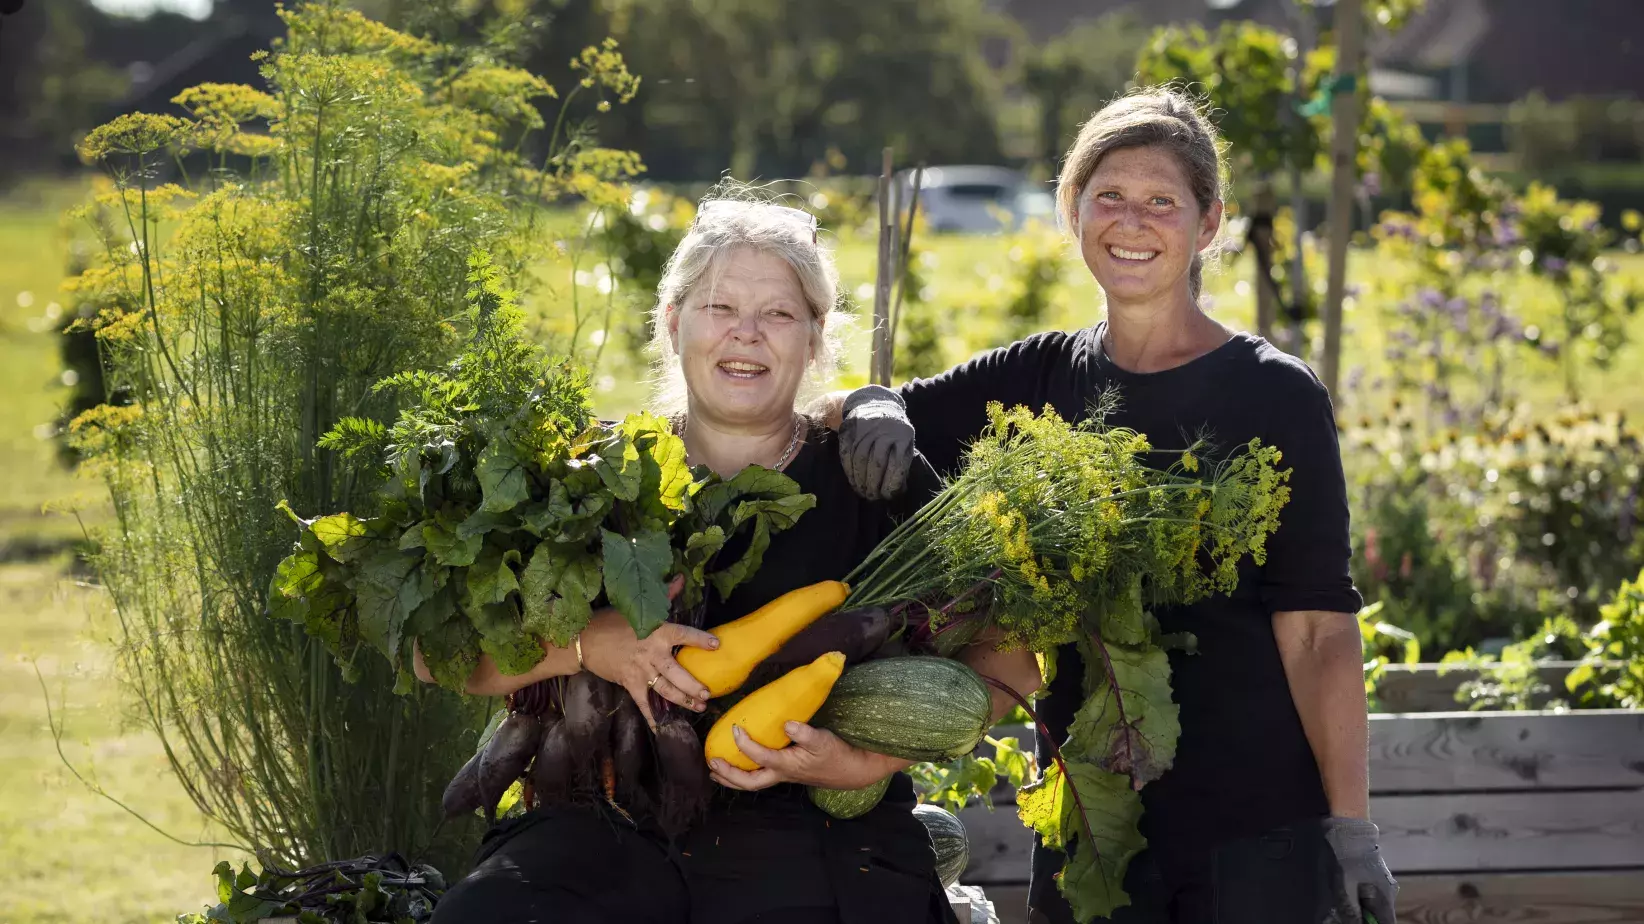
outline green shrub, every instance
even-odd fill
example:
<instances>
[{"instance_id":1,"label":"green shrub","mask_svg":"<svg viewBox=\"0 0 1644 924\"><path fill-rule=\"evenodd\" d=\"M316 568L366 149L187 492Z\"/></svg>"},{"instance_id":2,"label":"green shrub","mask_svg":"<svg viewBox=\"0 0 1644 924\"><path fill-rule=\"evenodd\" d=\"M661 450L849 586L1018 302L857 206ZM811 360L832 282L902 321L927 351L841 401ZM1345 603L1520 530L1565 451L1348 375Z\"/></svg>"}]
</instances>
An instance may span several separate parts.
<instances>
[{"instance_id":1,"label":"green shrub","mask_svg":"<svg viewBox=\"0 0 1644 924\"><path fill-rule=\"evenodd\" d=\"M484 723L484 705L428 689L394 697L389 665L365 661L355 685L300 628L264 615L269 578L296 538L279 502L309 510L364 509L375 474L314 445L342 416L392 417L391 397L371 387L391 373L436 367L458 352L470 252L484 249L514 284L527 283L524 261L545 244L537 206L575 196L604 207L627 202L623 180L640 168L632 154L595 148L585 132L554 133L553 152L542 165L525 162L526 138L547 128L537 105L556 98L555 89L531 74L383 27L331 0L281 11L289 32L262 61L268 91L208 83L175 98L188 116L129 114L89 133L80 152L112 177L85 210L103 253L70 284L77 298L98 308L92 321L109 371L109 388L127 389L133 404L92 408L70 426L76 445L108 487L115 515L93 563L117 605L121 669L144 723L160 735L173 769L196 804L240 842L285 867L385 850L425 857L452 871L466 865L473 825L437 827L439 795ZM586 50L575 65L584 81L572 90L626 99L635 84L613 46ZM212 169L191 179L179 154L202 150ZM156 183L169 164L182 184Z\"/></svg>"}]
</instances>

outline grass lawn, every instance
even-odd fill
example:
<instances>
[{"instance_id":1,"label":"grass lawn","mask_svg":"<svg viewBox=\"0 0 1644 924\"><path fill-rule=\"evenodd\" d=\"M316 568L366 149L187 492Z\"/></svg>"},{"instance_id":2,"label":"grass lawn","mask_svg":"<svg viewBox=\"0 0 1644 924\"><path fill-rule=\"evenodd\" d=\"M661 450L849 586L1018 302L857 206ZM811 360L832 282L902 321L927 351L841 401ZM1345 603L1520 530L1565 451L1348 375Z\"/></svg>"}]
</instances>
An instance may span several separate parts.
<instances>
[{"instance_id":1,"label":"grass lawn","mask_svg":"<svg viewBox=\"0 0 1644 924\"><path fill-rule=\"evenodd\" d=\"M168 921L179 911L196 910L212 898L209 870L228 851L175 844L81 785L61 765L47 730L45 702L34 672L37 663L66 730L65 749L74 763L162 828L186 840L212 840L213 836L170 774L156 740L129 721L113 677L112 616L104 596L73 569L71 545L81 530L72 516L42 512L43 505L76 506L93 522L99 518L101 490L64 472L39 428L54 418L62 393L54 341L41 322L58 296L68 239L57 216L80 195L79 185L58 183L23 189L0 201L0 395L0 471L0 682L0 867L12 873L8 887L0 890L0 921L22 924L64 921ZM927 302L938 317L941 356L949 363L1009 339L1009 322L996 308L1007 301L1019 252L1005 239L947 237L918 241ZM1633 321L1633 342L1607 372L1589 371L1584 380L1591 402L1605 409L1644 410L1644 316ZM1070 251L1042 327L1079 327L1100 316L1095 285ZM601 413L618 415L644 402L644 366L616 350L606 352L598 401ZM1235 327L1248 327L1253 316L1247 260L1208 278L1216 316ZM1377 361L1383 340L1376 311L1356 307L1348 312L1344 369ZM838 247L844 286L860 305L871 305L872 242L846 238ZM861 319L845 338L843 385L863 382L867 353L866 325ZM1558 395L1557 368L1537 360L1527 368L1526 392L1539 403L1552 403ZM1389 274L1372 253L1354 253L1350 278L1373 282ZM1644 257L1621 257L1626 272L1644 280ZM1338 402L1357 409L1356 396L1343 395Z\"/></svg>"},{"instance_id":2,"label":"grass lawn","mask_svg":"<svg viewBox=\"0 0 1644 924\"><path fill-rule=\"evenodd\" d=\"M44 504L82 506L88 519L98 519L100 487L73 477L57 464L52 444L36 432L56 415L62 392L54 341L39 323L55 300L67 253L57 214L78 195L75 187L47 186L25 190L0 203L0 395L0 547L0 868L8 871L6 888L0 890L0 921L16 924L55 922L159 922L214 901L210 869L228 851L181 846L158 834L106 799L91 793L63 767L54 747L36 667L43 676L64 735L64 751L77 767L165 830L185 840L214 840L170 772L157 740L130 721L112 676L111 615L105 596L75 571L69 545L82 531L73 516L41 510Z\"/></svg>"}]
</instances>

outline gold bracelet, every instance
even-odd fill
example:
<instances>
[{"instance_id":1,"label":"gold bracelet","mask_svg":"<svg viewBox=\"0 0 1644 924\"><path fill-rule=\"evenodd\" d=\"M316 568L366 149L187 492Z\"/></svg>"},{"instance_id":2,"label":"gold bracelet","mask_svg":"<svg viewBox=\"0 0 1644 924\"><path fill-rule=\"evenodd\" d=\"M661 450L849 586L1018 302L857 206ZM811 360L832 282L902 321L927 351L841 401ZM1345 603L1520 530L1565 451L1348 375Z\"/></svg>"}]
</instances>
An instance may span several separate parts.
<instances>
[{"instance_id":1,"label":"gold bracelet","mask_svg":"<svg viewBox=\"0 0 1644 924\"><path fill-rule=\"evenodd\" d=\"M581 632L575 638L575 650L577 661L577 665L579 672L585 670L581 639Z\"/></svg>"}]
</instances>

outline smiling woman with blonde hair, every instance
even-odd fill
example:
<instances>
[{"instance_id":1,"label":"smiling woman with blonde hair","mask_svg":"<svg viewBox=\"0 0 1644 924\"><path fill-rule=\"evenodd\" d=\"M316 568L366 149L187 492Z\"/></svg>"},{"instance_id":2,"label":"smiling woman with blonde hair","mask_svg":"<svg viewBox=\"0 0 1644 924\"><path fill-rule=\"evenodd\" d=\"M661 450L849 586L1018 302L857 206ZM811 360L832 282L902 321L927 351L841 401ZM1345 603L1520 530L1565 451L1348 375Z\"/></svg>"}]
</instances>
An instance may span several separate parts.
<instances>
[{"instance_id":1,"label":"smiling woman with blonde hair","mask_svg":"<svg viewBox=\"0 0 1644 924\"><path fill-rule=\"evenodd\" d=\"M806 388L824 386L833 370L829 323L838 300L838 274L812 215L724 187L706 201L664 270L653 312L656 393L652 410L669 415L685 444L688 462L730 477L751 464L783 471L817 502L792 528L770 537L760 568L726 598L709 595L703 631L669 623L641 641L615 610L599 610L572 649L544 644L545 656L535 671L507 678L485 661L470 680L470 692L500 696L542 679L588 672L625 688L650 720L650 691L707 719L707 690L673 657L678 645L713 647L712 628L751 612L792 589L844 577L908 513L938 488L933 471L917 459L908 495L892 503L865 500L852 491L840 461L836 434L796 409ZM717 759L706 768L716 786L702 821L672 844L644 817L619 817L601 804L537 812L489 834L477 868L440 906L441 921L684 921L862 924L951 921L929 837L912 811L914 794L905 761L853 747L825 730L790 722L791 746L771 751L739 734L736 742L762 769L746 772ZM985 639L963 652L962 660L1026 694L1039 686L1038 666L1029 652L998 652ZM808 800L805 786L855 790L891 778L880 805L851 821L830 818ZM740 560L751 538L741 533L719 553L724 561ZM995 697L996 716L1014 704L1001 693Z\"/></svg>"}]
</instances>

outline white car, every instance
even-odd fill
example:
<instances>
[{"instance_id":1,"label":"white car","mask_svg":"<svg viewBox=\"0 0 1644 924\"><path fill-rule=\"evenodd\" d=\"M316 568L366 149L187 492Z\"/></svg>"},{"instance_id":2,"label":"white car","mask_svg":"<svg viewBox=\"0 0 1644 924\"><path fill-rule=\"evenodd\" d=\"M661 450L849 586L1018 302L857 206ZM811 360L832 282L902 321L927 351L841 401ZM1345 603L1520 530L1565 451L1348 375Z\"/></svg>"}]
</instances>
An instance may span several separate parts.
<instances>
[{"instance_id":1,"label":"white car","mask_svg":"<svg viewBox=\"0 0 1644 924\"><path fill-rule=\"evenodd\" d=\"M1054 200L1049 192L1032 183L1019 171L997 166L943 166L924 169L920 181L919 209L930 229L935 232L994 233L1016 229L1031 219L1054 223ZM906 170L898 175L900 202L904 210L910 201L914 171Z\"/></svg>"}]
</instances>

